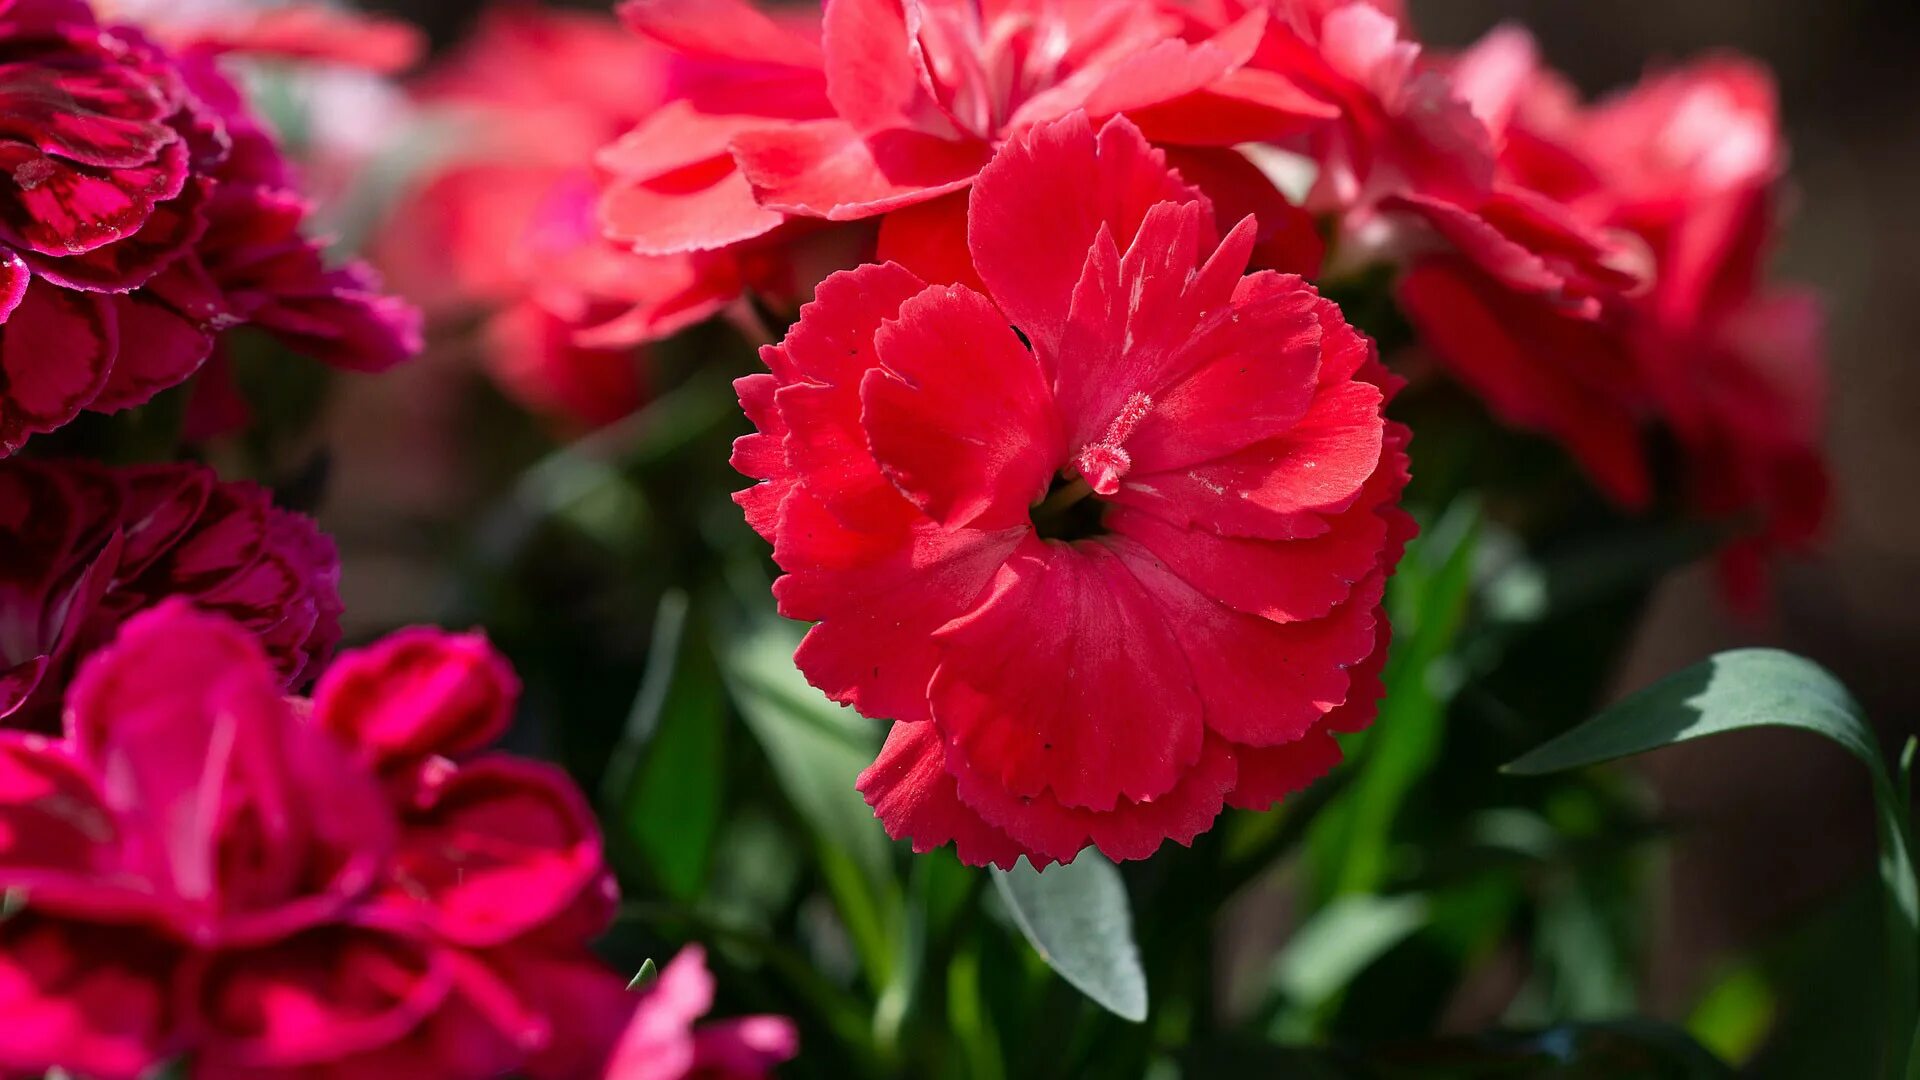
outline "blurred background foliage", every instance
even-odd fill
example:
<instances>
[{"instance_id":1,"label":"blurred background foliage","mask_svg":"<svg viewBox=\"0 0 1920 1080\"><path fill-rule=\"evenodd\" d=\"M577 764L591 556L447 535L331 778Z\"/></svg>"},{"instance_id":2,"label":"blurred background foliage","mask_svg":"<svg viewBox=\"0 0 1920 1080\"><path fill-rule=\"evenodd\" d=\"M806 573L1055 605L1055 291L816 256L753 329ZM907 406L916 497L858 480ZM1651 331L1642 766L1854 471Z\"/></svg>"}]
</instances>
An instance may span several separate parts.
<instances>
[{"instance_id":1,"label":"blurred background foliage","mask_svg":"<svg viewBox=\"0 0 1920 1080\"><path fill-rule=\"evenodd\" d=\"M1920 215L1907 205L1867 229L1863 209L1920 173L1915 140L1890 146L1886 117L1913 117L1920 89L1881 73L1920 45L1920 18L1909 5L1750 3L1552 5L1479 1L1414 6L1430 39L1458 44L1512 14L1589 89L1631 79L1646 57L1734 43L1777 67L1807 196L1791 260L1834 299L1843 519L1826 562L1788 571L1775 620L1756 626L1726 620L1692 566L1717 538L1664 515L1629 522L1604 508L1557 453L1498 428L1403 349L1405 330L1365 303L1368 281L1330 288L1413 381L1395 408L1417 430L1412 506L1424 528L1389 591L1396 634L1379 723L1347 744L1350 764L1276 813L1232 812L1195 844L1119 870L1082 857L1094 918L1130 919L1146 984L1143 1023L1116 1017L1050 970L1027 941L1076 929L1022 924L1023 871L1003 878L889 842L851 785L878 745L880 728L821 699L791 666L799 629L772 613L768 555L730 501L729 441L746 430L728 383L754 367L752 346L723 323L684 336L655 354L650 404L583 439L544 428L496 395L454 335L418 366L384 380L342 381L256 345L236 355L236 382L261 422L207 450L226 475L261 478L289 505L317 509L342 545L356 638L415 621L484 626L527 680L516 748L564 761L597 797L628 903L608 953L632 969L690 939L709 943L727 1010L793 1013L806 1049L791 1075L940 1077L1197 1076L1871 1076L1880 1065L1882 921L1871 876L1866 787L1842 756L1765 734L1667 751L1651 766L1518 778L1498 768L1653 676L1735 639L1781 639L1828 662L1884 718L1913 717L1911 681L1886 669L1917 640L1914 612L1885 600L1920 577L1920 521L1873 508L1919 459L1909 409L1920 374L1872 370L1920 306L1892 303L1913 279L1867 280L1889 243L1913 245ZM172 393L123 420L76 424L57 447L133 461L169 453L186 410ZM383 161L330 202L345 243L363 235L408 168ZM311 128L311 102L271 71L256 81L281 127L296 141ZM418 0L375 5L421 20L445 43L470 22L474 4Z\"/></svg>"}]
</instances>

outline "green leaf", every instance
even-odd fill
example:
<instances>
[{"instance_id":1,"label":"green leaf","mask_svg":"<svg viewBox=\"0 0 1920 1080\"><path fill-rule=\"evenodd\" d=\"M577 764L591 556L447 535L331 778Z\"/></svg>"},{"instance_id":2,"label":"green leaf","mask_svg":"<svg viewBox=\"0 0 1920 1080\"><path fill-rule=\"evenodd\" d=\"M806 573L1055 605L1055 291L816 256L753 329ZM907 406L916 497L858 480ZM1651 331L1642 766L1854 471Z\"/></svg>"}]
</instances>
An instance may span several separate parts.
<instances>
[{"instance_id":1,"label":"green leaf","mask_svg":"<svg viewBox=\"0 0 1920 1080\"><path fill-rule=\"evenodd\" d=\"M1374 960L1427 923L1427 902L1419 895L1396 896L1354 896L1342 898L1325 907L1293 934L1284 951L1275 959L1274 976L1276 984L1295 1001L1317 1005L1327 1001Z\"/></svg>"},{"instance_id":2,"label":"green leaf","mask_svg":"<svg viewBox=\"0 0 1920 1080\"><path fill-rule=\"evenodd\" d=\"M1480 525L1478 506L1465 501L1455 503L1427 533L1414 543L1389 587L1389 607L1396 636L1383 679L1386 690L1376 721L1353 750L1354 782L1314 824L1311 842L1316 884L1324 896L1373 893L1386 879L1395 824L1403 803L1439 755L1445 706L1456 687L1455 670L1448 662L1468 611Z\"/></svg>"},{"instance_id":3,"label":"green leaf","mask_svg":"<svg viewBox=\"0 0 1920 1080\"><path fill-rule=\"evenodd\" d=\"M803 678L791 660L800 636L792 624L764 619L726 641L720 658L727 687L749 729L761 746L782 789L817 840L819 865L872 985L878 990L889 982L902 903L901 890L893 871L891 842L854 786L857 776L874 758L879 745L880 726L827 699Z\"/></svg>"},{"instance_id":4,"label":"green leaf","mask_svg":"<svg viewBox=\"0 0 1920 1080\"><path fill-rule=\"evenodd\" d=\"M722 809L724 699L718 672L690 613L687 593L674 589L663 596L657 614L647 666L622 741L615 747L602 794L611 819L642 857L665 893L676 899L689 902L701 893L711 860Z\"/></svg>"},{"instance_id":5,"label":"green leaf","mask_svg":"<svg viewBox=\"0 0 1920 1080\"><path fill-rule=\"evenodd\" d=\"M629 982L627 989L631 991L643 988L652 983L658 976L658 970L656 964L651 958L647 958L642 963L636 974Z\"/></svg>"},{"instance_id":6,"label":"green leaf","mask_svg":"<svg viewBox=\"0 0 1920 1080\"><path fill-rule=\"evenodd\" d=\"M1426 899L1418 895L1387 896L1353 895L1335 899L1296 931L1272 965L1271 983L1285 999L1285 1007L1268 1027L1269 1034L1284 1041L1312 1038L1325 1011L1360 973L1427 924L1430 912Z\"/></svg>"},{"instance_id":7,"label":"green leaf","mask_svg":"<svg viewBox=\"0 0 1920 1080\"><path fill-rule=\"evenodd\" d=\"M1889 775L1871 729L1857 703L1836 678L1812 661L1774 649L1746 649L1722 653L1655 684L1506 766L1505 771L1521 775L1537 775L1599 763L1724 732L1759 727L1788 727L1818 733L1837 743L1867 766L1876 798L1881 846L1879 870L1886 893L1890 1015L1894 1026L1888 1046L1889 1076L1913 1076L1920 1063L1914 1054L1916 1002L1920 996L1920 892L1915 882L1906 802Z\"/></svg>"},{"instance_id":8,"label":"green leaf","mask_svg":"<svg viewBox=\"0 0 1920 1080\"><path fill-rule=\"evenodd\" d=\"M1039 872L1024 861L1011 871L992 871L994 883L1019 928L1043 960L1067 982L1118 1017L1143 1023L1148 1013L1148 992L1139 952L1134 939L1126 887L1117 868L1090 848L1070 863Z\"/></svg>"}]
</instances>

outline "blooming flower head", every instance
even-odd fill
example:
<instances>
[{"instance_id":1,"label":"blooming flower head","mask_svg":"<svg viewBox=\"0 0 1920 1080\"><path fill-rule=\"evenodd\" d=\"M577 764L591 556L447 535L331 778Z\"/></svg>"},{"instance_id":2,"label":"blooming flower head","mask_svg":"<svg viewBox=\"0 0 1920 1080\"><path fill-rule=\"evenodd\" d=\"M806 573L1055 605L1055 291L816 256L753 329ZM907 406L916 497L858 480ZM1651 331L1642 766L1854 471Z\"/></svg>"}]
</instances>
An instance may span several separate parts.
<instances>
[{"instance_id":1,"label":"blooming flower head","mask_svg":"<svg viewBox=\"0 0 1920 1080\"><path fill-rule=\"evenodd\" d=\"M333 545L308 518L273 506L264 490L246 483L221 483L209 469L189 464L112 468L81 462L0 461L0 718L10 725L51 731L76 660L110 639L124 620L171 597L185 597L204 609L221 612L256 636L272 661L281 686L292 688L309 683L330 655L339 636L338 561Z\"/></svg>"},{"instance_id":2,"label":"blooming flower head","mask_svg":"<svg viewBox=\"0 0 1920 1080\"><path fill-rule=\"evenodd\" d=\"M601 1063L632 1008L617 977L589 957L585 943L604 923L612 896L591 817L578 791L554 768L500 755L469 757L502 730L518 686L500 658L477 638L416 629L339 660L310 702L289 699L256 637L231 621L173 599L126 622L117 639L86 662L68 697L65 737L0 734L0 884L25 904L0 930L0 1066L10 1073L59 1067L92 1077L132 1077L179 1057L193 1077L491 1077L523 1069L532 1076L586 1076Z\"/></svg>"},{"instance_id":3,"label":"blooming flower head","mask_svg":"<svg viewBox=\"0 0 1920 1080\"><path fill-rule=\"evenodd\" d=\"M1369 721L1387 628L1378 603L1411 525L1395 504L1405 478L1405 432L1380 414L1391 384L1367 340L1300 279L1268 272L1242 277L1257 229L1248 219L1220 238L1208 203L1123 118L1098 129L1078 112L1009 143L973 184L968 239L984 289L928 284L897 264L871 265L829 278L782 344L762 351L770 371L737 384L758 432L736 445L736 466L763 482L738 497L786 574L774 587L784 615L816 622L795 659L816 687L895 727L860 786L891 832L925 849L952 841L968 863L1069 860L1091 841L1113 858L1143 858L1168 838L1189 843L1227 804L1265 807L1329 769L1340 753L1329 733Z\"/></svg>"},{"instance_id":4,"label":"blooming flower head","mask_svg":"<svg viewBox=\"0 0 1920 1080\"><path fill-rule=\"evenodd\" d=\"M776 1016L752 1016L694 1026L712 1008L715 986L700 947L688 946L662 969L657 980L647 988L605 1069L604 1080L689 1080L712 1077L728 1080L759 1080L797 1052L797 1033L790 1021Z\"/></svg>"},{"instance_id":5,"label":"blooming flower head","mask_svg":"<svg viewBox=\"0 0 1920 1080\"><path fill-rule=\"evenodd\" d=\"M410 311L381 296L363 270L326 270L318 247L297 233L306 209L293 194L277 152L207 56L174 57L129 27L102 27L77 0L16 0L0 9L0 41L9 57L0 87L0 165L11 175L0 198L0 455L11 454L31 435L59 428L83 409L111 411L138 404L191 376L210 356L219 330L250 321L329 362L367 369L388 366L417 349Z\"/></svg>"}]
</instances>

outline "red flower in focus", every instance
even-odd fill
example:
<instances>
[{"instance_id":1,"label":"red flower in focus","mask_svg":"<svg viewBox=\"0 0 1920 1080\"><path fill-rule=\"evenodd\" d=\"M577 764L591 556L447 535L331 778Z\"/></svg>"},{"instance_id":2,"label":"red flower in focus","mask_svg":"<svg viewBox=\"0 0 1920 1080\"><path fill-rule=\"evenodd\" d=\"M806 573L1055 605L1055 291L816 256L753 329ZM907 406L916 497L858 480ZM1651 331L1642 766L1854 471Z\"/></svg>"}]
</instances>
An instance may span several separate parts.
<instances>
[{"instance_id":1,"label":"red flower in focus","mask_svg":"<svg viewBox=\"0 0 1920 1080\"><path fill-rule=\"evenodd\" d=\"M704 952L697 945L684 948L660 973L658 980L646 989L604 1072L605 1080L689 1080L714 1076L731 1080L757 1080L797 1053L797 1031L788 1019L770 1016L747 1017L694 1026L713 1007L714 981L705 966Z\"/></svg>"},{"instance_id":2,"label":"red flower in focus","mask_svg":"<svg viewBox=\"0 0 1920 1080\"><path fill-rule=\"evenodd\" d=\"M280 679L253 636L232 622L172 600L134 618L84 666L68 698L66 737L0 736L0 884L24 899L24 909L0 926L0 1065L10 1073L59 1067L90 1076L131 1077L183 1055L193 1076L490 1077L520 1070L535 1076L583 1076L601 1064L631 1009L619 979L591 958L585 943L604 923L612 897L591 815L576 789L556 769L498 754L452 762L497 735L517 686L501 660L476 639L420 630L338 661L311 704L283 698Z\"/></svg>"},{"instance_id":3,"label":"red flower in focus","mask_svg":"<svg viewBox=\"0 0 1920 1080\"><path fill-rule=\"evenodd\" d=\"M306 209L291 193L278 152L246 113L234 88L202 57L175 58L129 28L101 28L84 4L59 0L17 0L0 10L0 38L10 58L0 78L0 162L13 180L0 199L0 452L10 455L32 434L54 430L86 408L107 412L138 404L191 376L212 353L219 330L250 321L331 362L367 370L391 365L418 348L410 311L381 296L362 270L326 270L317 247L297 234Z\"/></svg>"},{"instance_id":4,"label":"red flower in focus","mask_svg":"<svg viewBox=\"0 0 1920 1080\"><path fill-rule=\"evenodd\" d=\"M1538 60L1524 32L1499 30L1452 65L1452 77L1500 143L1499 169L1491 197L1474 206L1413 200L1451 250L1417 260L1400 287L1401 301L1424 341L1506 421L1546 432L1564 443L1607 493L1628 506L1643 505L1653 494L1641 424L1655 417L1676 437L1687 465L1693 503L1705 514L1761 516L1763 544L1801 545L1813 539L1825 514L1827 489L1821 451L1825 389L1818 303L1806 293L1768 285L1763 262L1777 224L1777 189L1785 158L1771 83L1763 71L1741 60L1713 60L1651 78L1631 91L1586 109ZM1750 569L1751 545L1733 552Z\"/></svg>"},{"instance_id":5,"label":"red flower in focus","mask_svg":"<svg viewBox=\"0 0 1920 1080\"><path fill-rule=\"evenodd\" d=\"M1379 598L1412 525L1396 504L1405 479L1406 432L1380 415L1391 381L1366 341L1300 279L1268 272L1242 277L1257 228L1247 219L1219 239L1210 207L1124 119L1096 131L1077 113L1008 144L973 185L968 236L981 291L928 284L894 263L829 277L782 344L762 351L770 371L737 384L757 433L736 445L736 467L763 482L738 497L787 574L774 587L783 615L817 622L795 657L810 680L836 700L898 723L860 786L890 831L924 850L951 841L970 864L1067 861L1091 841L1113 858L1144 858L1168 838L1189 843L1227 805L1266 807L1339 760L1331 733L1370 721L1387 630Z\"/></svg>"},{"instance_id":6,"label":"red flower in focus","mask_svg":"<svg viewBox=\"0 0 1920 1080\"><path fill-rule=\"evenodd\" d=\"M111 469L82 462L0 462L0 718L11 726L50 730L58 725L60 703L76 661L111 638L126 619L171 597L186 597L205 610L222 613L256 636L272 661L281 687L299 687L312 679L339 639L338 559L332 543L305 517L272 506L266 491L247 483L221 483L210 470L192 464Z\"/></svg>"}]
</instances>

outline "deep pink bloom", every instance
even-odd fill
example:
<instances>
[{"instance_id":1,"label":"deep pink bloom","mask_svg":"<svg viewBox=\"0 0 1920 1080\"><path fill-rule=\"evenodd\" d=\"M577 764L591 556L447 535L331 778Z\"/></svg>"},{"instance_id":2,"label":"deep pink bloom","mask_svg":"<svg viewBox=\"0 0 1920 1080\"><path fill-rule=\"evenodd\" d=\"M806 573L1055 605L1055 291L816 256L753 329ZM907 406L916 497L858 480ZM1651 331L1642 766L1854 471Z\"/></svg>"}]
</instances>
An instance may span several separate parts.
<instances>
[{"instance_id":1,"label":"deep pink bloom","mask_svg":"<svg viewBox=\"0 0 1920 1080\"><path fill-rule=\"evenodd\" d=\"M1424 341L1507 422L1545 432L1563 443L1609 495L1629 506L1643 505L1653 493L1642 425L1657 420L1680 444L1693 504L1706 515L1759 517L1765 543L1800 546L1814 537L1826 512L1827 486L1821 452L1825 391L1819 304L1805 292L1768 284L1764 261L1777 227L1779 182L1786 158L1770 78L1740 59L1714 59L1652 77L1630 91L1586 108L1539 60L1524 32L1503 28L1450 65L1451 78L1499 143L1498 171L1490 199L1466 206L1430 200L1416 206L1447 250L1417 259L1400 287L1400 299ZM1751 549L1733 552L1748 567Z\"/></svg>"},{"instance_id":2,"label":"deep pink bloom","mask_svg":"<svg viewBox=\"0 0 1920 1080\"><path fill-rule=\"evenodd\" d=\"M688 946L666 965L644 994L607 1065L603 1080L759 1080L798 1051L798 1036L792 1022L774 1015L745 1017L695 1026L712 1008L715 986L700 947Z\"/></svg>"},{"instance_id":3,"label":"deep pink bloom","mask_svg":"<svg viewBox=\"0 0 1920 1080\"><path fill-rule=\"evenodd\" d=\"M1396 503L1405 478L1405 431L1380 415L1393 382L1366 339L1300 279L1268 272L1242 277L1257 229L1250 218L1219 237L1210 207L1124 119L1095 130L1078 112L1009 143L973 185L968 239L985 290L929 284L894 263L831 276L781 345L762 350L770 371L737 384L757 433L736 444L736 467L763 482L738 497L787 574L774 587L784 615L816 622L795 658L812 683L867 715L896 721L884 751L860 785L891 832L923 850L952 841L968 863L1069 860L1090 841L1114 858L1144 858L1168 838L1189 843L1227 804L1265 807L1324 772L1340 755L1329 733L1366 725L1377 693L1368 674L1388 632L1378 602L1411 525Z\"/></svg>"},{"instance_id":4,"label":"deep pink bloom","mask_svg":"<svg viewBox=\"0 0 1920 1080\"><path fill-rule=\"evenodd\" d=\"M338 661L310 703L289 698L256 638L232 622L173 599L128 621L115 641L87 661L68 696L65 738L0 734L0 885L24 899L25 913L0 927L0 1069L38 1072L55 1066L102 1077L135 1076L168 1059L183 1056L193 1077L491 1077L523 1070L534 1076L588 1076L605 1058L631 1007L619 978L592 959L585 944L605 923L613 896L590 811L570 780L551 767L496 754L455 762L493 737L517 687L502 661L476 639L420 631Z\"/></svg>"},{"instance_id":5,"label":"deep pink bloom","mask_svg":"<svg viewBox=\"0 0 1920 1080\"><path fill-rule=\"evenodd\" d=\"M338 559L332 544L307 517L272 506L266 491L248 483L221 483L209 468L182 464L113 469L82 462L0 462L0 715L9 725L51 730L57 723L60 702L76 661L112 637L124 620L173 596L231 617L256 636L272 660L282 687L300 687L313 678L339 639Z\"/></svg>"},{"instance_id":6,"label":"deep pink bloom","mask_svg":"<svg viewBox=\"0 0 1920 1080\"><path fill-rule=\"evenodd\" d=\"M251 321L330 362L368 369L388 366L418 348L409 311L382 297L362 270L326 270L318 246L298 236L305 209L292 194L278 152L247 114L236 92L205 56L174 57L129 27L101 27L84 4L65 0L16 0L0 9L0 40L9 55L0 78L0 166L12 176L0 203L0 455L11 454L32 434L54 430L85 409L112 411L138 404L191 376L210 356L220 330Z\"/></svg>"}]
</instances>

